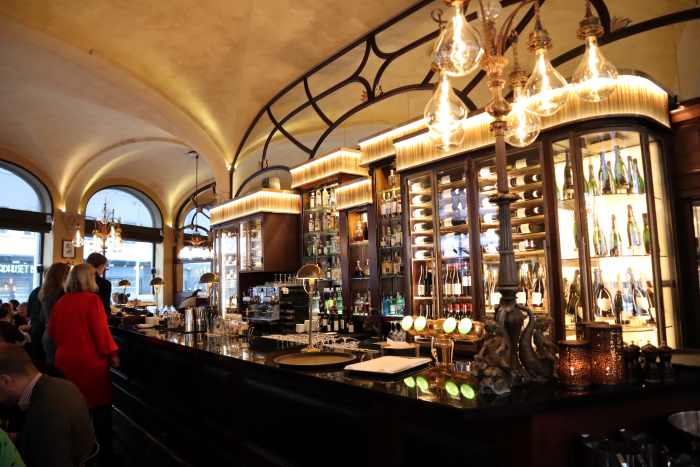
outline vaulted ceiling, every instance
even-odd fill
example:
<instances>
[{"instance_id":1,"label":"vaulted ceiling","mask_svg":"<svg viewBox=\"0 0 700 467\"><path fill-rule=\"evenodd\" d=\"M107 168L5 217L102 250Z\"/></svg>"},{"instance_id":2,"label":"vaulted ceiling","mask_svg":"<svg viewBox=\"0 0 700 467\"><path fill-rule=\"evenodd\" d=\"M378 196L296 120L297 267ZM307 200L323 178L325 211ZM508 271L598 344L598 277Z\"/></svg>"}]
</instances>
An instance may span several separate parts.
<instances>
[{"instance_id":1,"label":"vaulted ceiling","mask_svg":"<svg viewBox=\"0 0 700 467\"><path fill-rule=\"evenodd\" d=\"M234 163L233 192L259 173L262 162L285 169L337 145L353 145L363 136L419 115L431 91L422 88L388 97L391 90L423 82L429 68L430 39L394 59L377 79L383 58L371 52L361 73L370 85L370 97L361 82L348 83L287 119L280 132L275 124L303 104L351 75L362 61L366 40L309 76L306 84L293 81L344 47L414 5L412 13L373 37L377 50L391 54L437 30L429 12L444 5L443 1L391 0L292 0L259 1L173 0L162 2L47 0L5 0L0 5L0 157L35 167L52 189L58 204L76 212L88 192L110 181L137 185L150 190L170 219L194 187L193 160L184 154L192 147L201 153L200 179L215 181L220 195L227 196L230 188L229 165ZM699 22L678 22L621 38L604 46L603 51L618 67L644 71L682 99L700 95L700 64L693 58L700 43ZM614 28L634 27L655 18L698 7L696 0L597 0L592 3L607 14ZM579 46L574 31L582 14L583 0L544 0L541 15L554 40L553 58ZM484 105L488 97L486 87L469 77L455 84L476 108ZM572 71L575 59L558 65L566 76ZM270 111L255 119L268 102ZM311 155L299 147L315 148ZM502 0L508 10L514 1ZM521 43L521 55L530 63ZM272 100L288 84L290 88Z\"/></svg>"}]
</instances>

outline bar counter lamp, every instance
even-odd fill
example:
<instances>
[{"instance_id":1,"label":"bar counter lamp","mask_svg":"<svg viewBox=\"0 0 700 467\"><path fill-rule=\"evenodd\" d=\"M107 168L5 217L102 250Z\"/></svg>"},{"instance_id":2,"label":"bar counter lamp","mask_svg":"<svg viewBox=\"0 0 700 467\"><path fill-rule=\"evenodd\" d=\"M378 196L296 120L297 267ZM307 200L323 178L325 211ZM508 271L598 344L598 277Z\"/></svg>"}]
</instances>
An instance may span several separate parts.
<instances>
[{"instance_id":1,"label":"bar counter lamp","mask_svg":"<svg viewBox=\"0 0 700 467\"><path fill-rule=\"evenodd\" d=\"M582 390L591 385L591 367L589 342L582 340L560 340L559 345L558 375L561 384L572 390Z\"/></svg>"},{"instance_id":2,"label":"bar counter lamp","mask_svg":"<svg viewBox=\"0 0 700 467\"><path fill-rule=\"evenodd\" d=\"M304 289L308 296L308 308L309 312L308 329L308 346L301 350L303 352L314 352L319 351L313 345L313 303L312 305L313 296L316 290L318 280L323 278L323 271L315 264L305 264L296 272L296 278L302 281Z\"/></svg>"},{"instance_id":3,"label":"bar counter lamp","mask_svg":"<svg viewBox=\"0 0 700 467\"><path fill-rule=\"evenodd\" d=\"M609 325L606 323L597 323L589 325L591 350L591 379L593 384L606 385L608 386L621 384L625 382L625 366L623 342L621 325Z\"/></svg>"},{"instance_id":4,"label":"bar counter lamp","mask_svg":"<svg viewBox=\"0 0 700 467\"><path fill-rule=\"evenodd\" d=\"M212 309L216 309L215 303L214 303L216 296L214 292L218 283L219 283L219 278L217 274L210 272L201 275L200 278L199 283L206 285L209 304Z\"/></svg>"},{"instance_id":5,"label":"bar counter lamp","mask_svg":"<svg viewBox=\"0 0 700 467\"><path fill-rule=\"evenodd\" d=\"M526 146L534 140L539 132L539 119L527 117L526 111L547 118L559 111L568 101L570 86L552 65L546 55L553 43L541 22L538 0L520 0L498 29L496 23L502 10L500 0L476 0L480 27L479 32L466 21L465 12L470 0L444 0L452 9L451 17L444 21L442 11L435 11L432 16L440 25L441 30L432 53L432 69L439 77L435 92L426 106L424 114L431 138L440 150L456 149L461 145L464 135L463 122L467 114L465 105L452 89L449 78L464 76L479 67L485 72L492 99L485 109L493 119L491 126L495 139L497 193L489 200L498 206L499 234L499 269L497 289L501 296L496 312L496 329L488 338L494 340L494 348L502 349L503 359L487 359L484 354L478 376L496 373L503 375L498 385L500 395L509 392L511 386L534 380L545 380L553 378L553 367L533 358L521 362L520 340L526 315L535 320L534 314L528 309L515 303L518 275L513 249L511 212L510 205L520 197L510 191L506 159L506 139L514 146ZM601 54L596 38L603 33L599 19L593 16L590 3L586 0L586 15L579 25L578 36L586 41L586 53L576 73L574 91L584 100L598 101L607 97L614 88L617 71ZM516 66L510 76L517 100L513 107L504 96L505 81L504 70L508 62L504 55L517 34L514 25L516 16L529 4L534 6L535 28L528 37L528 47L535 55L535 65L529 78ZM503 339L507 340L507 346L495 345ZM532 356L531 349L525 349L527 355Z\"/></svg>"},{"instance_id":6,"label":"bar counter lamp","mask_svg":"<svg viewBox=\"0 0 700 467\"><path fill-rule=\"evenodd\" d=\"M164 280L160 277L155 277L150 281L150 285L152 288L153 292L156 299L156 306L160 308L160 292L162 288L164 285Z\"/></svg>"}]
</instances>

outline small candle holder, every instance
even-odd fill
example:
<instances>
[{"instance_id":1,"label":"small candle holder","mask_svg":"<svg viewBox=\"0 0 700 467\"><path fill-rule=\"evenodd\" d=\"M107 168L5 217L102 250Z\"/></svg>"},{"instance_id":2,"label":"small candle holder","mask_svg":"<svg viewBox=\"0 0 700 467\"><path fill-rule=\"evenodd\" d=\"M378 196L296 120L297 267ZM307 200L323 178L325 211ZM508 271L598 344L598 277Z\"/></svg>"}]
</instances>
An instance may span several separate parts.
<instances>
[{"instance_id":1,"label":"small candle holder","mask_svg":"<svg viewBox=\"0 0 700 467\"><path fill-rule=\"evenodd\" d=\"M591 338L591 379L594 384L605 385L616 385L624 383L625 379L625 373L624 352L621 325L609 325L604 323L588 325Z\"/></svg>"},{"instance_id":2,"label":"small candle holder","mask_svg":"<svg viewBox=\"0 0 700 467\"><path fill-rule=\"evenodd\" d=\"M591 385L591 366L589 342L584 340L562 340L558 342L559 351L558 370L559 379L561 384L570 389L580 391Z\"/></svg>"}]
</instances>

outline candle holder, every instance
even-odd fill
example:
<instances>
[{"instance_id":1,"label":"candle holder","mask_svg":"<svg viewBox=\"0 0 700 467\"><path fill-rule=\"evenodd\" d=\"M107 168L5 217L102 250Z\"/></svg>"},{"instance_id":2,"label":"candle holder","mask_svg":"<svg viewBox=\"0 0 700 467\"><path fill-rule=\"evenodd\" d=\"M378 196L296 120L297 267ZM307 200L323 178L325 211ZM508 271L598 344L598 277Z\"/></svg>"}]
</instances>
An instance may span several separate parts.
<instances>
[{"instance_id":1,"label":"candle holder","mask_svg":"<svg viewBox=\"0 0 700 467\"><path fill-rule=\"evenodd\" d=\"M558 342L559 351L558 370L559 379L561 384L572 390L583 390L591 384L591 363L589 342L584 340L562 340Z\"/></svg>"},{"instance_id":2,"label":"candle holder","mask_svg":"<svg viewBox=\"0 0 700 467\"><path fill-rule=\"evenodd\" d=\"M591 338L591 379L593 384L608 385L616 385L624 383L625 373L624 369L625 367L624 352L621 325L610 325L603 323L596 323L588 326Z\"/></svg>"}]
</instances>

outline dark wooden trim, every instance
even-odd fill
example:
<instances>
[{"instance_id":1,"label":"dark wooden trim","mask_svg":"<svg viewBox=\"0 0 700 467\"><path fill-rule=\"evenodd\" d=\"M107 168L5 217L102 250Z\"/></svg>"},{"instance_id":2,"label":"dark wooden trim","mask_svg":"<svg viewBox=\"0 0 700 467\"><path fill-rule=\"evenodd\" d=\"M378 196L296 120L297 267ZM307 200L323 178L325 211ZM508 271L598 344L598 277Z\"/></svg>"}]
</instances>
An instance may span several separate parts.
<instances>
[{"instance_id":1,"label":"dark wooden trim","mask_svg":"<svg viewBox=\"0 0 700 467\"><path fill-rule=\"evenodd\" d=\"M51 214L11 209L7 208L0 208L0 228L6 229L47 233L52 230L52 218Z\"/></svg>"},{"instance_id":2,"label":"dark wooden trim","mask_svg":"<svg viewBox=\"0 0 700 467\"><path fill-rule=\"evenodd\" d=\"M268 172L268 171L283 170L289 171L291 169L287 166L283 165L276 165L272 166L269 166L254 173L247 177L240 185L234 196L232 196L232 199L238 198L238 197L245 186L251 181L262 174Z\"/></svg>"}]
</instances>

